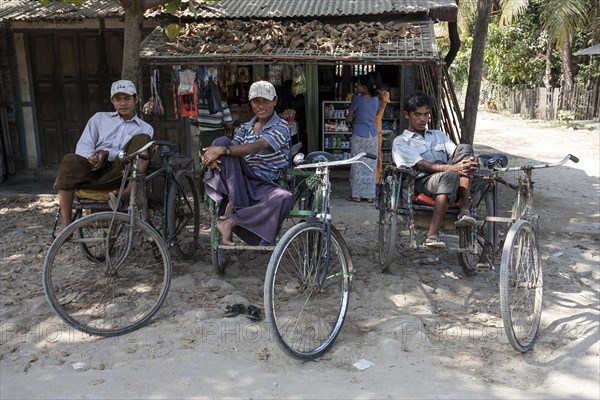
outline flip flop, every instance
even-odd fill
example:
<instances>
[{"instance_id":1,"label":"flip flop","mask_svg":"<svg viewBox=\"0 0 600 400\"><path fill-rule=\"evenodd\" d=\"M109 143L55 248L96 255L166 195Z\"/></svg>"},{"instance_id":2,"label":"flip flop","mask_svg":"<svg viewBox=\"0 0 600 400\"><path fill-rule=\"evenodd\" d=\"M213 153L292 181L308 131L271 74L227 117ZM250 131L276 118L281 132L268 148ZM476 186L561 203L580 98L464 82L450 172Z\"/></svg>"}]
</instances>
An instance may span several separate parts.
<instances>
[{"instance_id":1,"label":"flip flop","mask_svg":"<svg viewBox=\"0 0 600 400\"><path fill-rule=\"evenodd\" d=\"M226 317L231 317L246 313L246 306L243 304L236 304L232 305L227 305L226 307L226 311L223 316Z\"/></svg>"},{"instance_id":2,"label":"flip flop","mask_svg":"<svg viewBox=\"0 0 600 400\"><path fill-rule=\"evenodd\" d=\"M52 245L52 244L60 232L60 230L59 230L52 232L51 237L47 239L46 243L48 246Z\"/></svg>"},{"instance_id":3,"label":"flip flop","mask_svg":"<svg viewBox=\"0 0 600 400\"><path fill-rule=\"evenodd\" d=\"M108 195L109 198L108 203L111 210L116 211L123 205L123 201L121 198L121 200L118 204L117 201L118 198L116 194L112 192L109 192Z\"/></svg>"},{"instance_id":4,"label":"flip flop","mask_svg":"<svg viewBox=\"0 0 600 400\"><path fill-rule=\"evenodd\" d=\"M361 202L362 200L361 198L353 197L349 197L348 200L356 202Z\"/></svg>"},{"instance_id":5,"label":"flip flop","mask_svg":"<svg viewBox=\"0 0 600 400\"><path fill-rule=\"evenodd\" d=\"M260 308L256 306L252 305L248 305L247 308L246 316L250 319L259 321L263 319L262 313Z\"/></svg>"},{"instance_id":6,"label":"flip flop","mask_svg":"<svg viewBox=\"0 0 600 400\"><path fill-rule=\"evenodd\" d=\"M50 238L47 239L46 244L49 246L53 244L53 243L61 232L62 232L62 229L58 229L52 233ZM70 234L68 238L64 241L70 241L72 237L72 234Z\"/></svg>"}]
</instances>

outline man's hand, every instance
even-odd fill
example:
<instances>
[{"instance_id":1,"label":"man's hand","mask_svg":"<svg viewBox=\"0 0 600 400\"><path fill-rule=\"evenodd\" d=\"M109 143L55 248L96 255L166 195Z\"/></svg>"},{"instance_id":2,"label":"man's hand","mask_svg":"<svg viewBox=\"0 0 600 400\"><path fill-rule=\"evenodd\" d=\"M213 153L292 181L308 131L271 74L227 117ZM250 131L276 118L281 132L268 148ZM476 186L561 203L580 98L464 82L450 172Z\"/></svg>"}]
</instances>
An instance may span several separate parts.
<instances>
[{"instance_id":1,"label":"man's hand","mask_svg":"<svg viewBox=\"0 0 600 400\"><path fill-rule=\"evenodd\" d=\"M478 163L475 157L471 157L463 160L455 164L454 163L455 171L460 174L458 175L472 177L478 168Z\"/></svg>"},{"instance_id":2,"label":"man's hand","mask_svg":"<svg viewBox=\"0 0 600 400\"><path fill-rule=\"evenodd\" d=\"M225 154L225 146L210 146L203 149L202 162L208 169L216 169L220 172L220 162L219 157Z\"/></svg>"},{"instance_id":3,"label":"man's hand","mask_svg":"<svg viewBox=\"0 0 600 400\"><path fill-rule=\"evenodd\" d=\"M107 150L96 150L88 158L88 162L90 163L91 171L95 171L99 169L103 166L107 159L109 154Z\"/></svg>"}]
</instances>

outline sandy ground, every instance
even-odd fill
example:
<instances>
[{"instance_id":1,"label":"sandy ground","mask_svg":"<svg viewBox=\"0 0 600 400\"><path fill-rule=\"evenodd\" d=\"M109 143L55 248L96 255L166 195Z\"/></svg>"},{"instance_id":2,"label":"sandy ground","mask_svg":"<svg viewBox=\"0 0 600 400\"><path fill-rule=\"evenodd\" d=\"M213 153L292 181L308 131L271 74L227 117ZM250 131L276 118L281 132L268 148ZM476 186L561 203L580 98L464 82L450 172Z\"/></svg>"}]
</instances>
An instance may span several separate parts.
<instances>
[{"instance_id":1,"label":"sandy ground","mask_svg":"<svg viewBox=\"0 0 600 400\"><path fill-rule=\"evenodd\" d=\"M348 186L344 178L334 180L333 203L334 224L344 228L355 270L349 310L342 332L331 350L315 362L300 362L283 354L270 336L265 322L254 322L243 316L222 318L226 305L241 302L262 305L262 285L269 255L252 252L233 254L224 278L212 274L206 237L194 263L174 262L174 275L168 300L150 324L133 333L117 338L100 339L73 331L54 315L44 296L41 279L46 240L55 209L54 196L17 195L20 187L50 193L51 177L41 174L27 181L0 184L0 230L0 398L96 398L321 398L325 399L442 398L599 398L600 232L599 190L600 130L569 130L515 117L482 112L476 136L476 151L508 153L512 165L532 161L559 161L567 152L579 156L581 163L536 172L536 206L539 213L545 289L541 331L533 349L524 355L513 350L505 336L500 313L497 270L466 278L456 262L456 254L446 251L423 254L416 252L397 255L389 274L382 274L377 264L377 212L372 204L347 202ZM364 358L375 365L359 371L353 364ZM501 193L501 202L506 208L509 193ZM85 363L84 371L74 369L74 363Z\"/></svg>"}]
</instances>

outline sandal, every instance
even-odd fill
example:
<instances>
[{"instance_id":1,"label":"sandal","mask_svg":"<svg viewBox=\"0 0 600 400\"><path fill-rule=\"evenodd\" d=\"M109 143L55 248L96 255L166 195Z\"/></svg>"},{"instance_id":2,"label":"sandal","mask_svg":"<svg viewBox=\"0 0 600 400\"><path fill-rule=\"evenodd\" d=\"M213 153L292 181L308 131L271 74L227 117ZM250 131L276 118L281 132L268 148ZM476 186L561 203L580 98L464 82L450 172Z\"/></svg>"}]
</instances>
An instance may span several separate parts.
<instances>
[{"instance_id":1,"label":"sandal","mask_svg":"<svg viewBox=\"0 0 600 400\"><path fill-rule=\"evenodd\" d=\"M108 193L109 201L108 199L108 204L111 209L111 210L116 211L124 205L123 200L122 198L119 203L118 201L117 203L118 197L118 192L116 195L113 191Z\"/></svg>"},{"instance_id":2,"label":"sandal","mask_svg":"<svg viewBox=\"0 0 600 400\"><path fill-rule=\"evenodd\" d=\"M51 237L47 239L46 244L49 246L53 244L53 243L60 234L62 232L62 228L55 230L51 235ZM71 240L73 234L71 233L67 239L66 238L65 242Z\"/></svg>"},{"instance_id":3,"label":"sandal","mask_svg":"<svg viewBox=\"0 0 600 400\"><path fill-rule=\"evenodd\" d=\"M227 311L225 312L223 316L226 317L231 317L246 313L246 306L243 304L235 304L233 305L227 305L226 307Z\"/></svg>"},{"instance_id":4,"label":"sandal","mask_svg":"<svg viewBox=\"0 0 600 400\"><path fill-rule=\"evenodd\" d=\"M252 305L248 305L247 307L247 311L246 316L250 319L258 321L263 319L262 313L260 308L256 306Z\"/></svg>"},{"instance_id":5,"label":"sandal","mask_svg":"<svg viewBox=\"0 0 600 400\"><path fill-rule=\"evenodd\" d=\"M361 198L353 197L349 197L348 200L356 202L360 202L362 201Z\"/></svg>"},{"instance_id":6,"label":"sandal","mask_svg":"<svg viewBox=\"0 0 600 400\"><path fill-rule=\"evenodd\" d=\"M49 246L52 245L52 244L58 235L61 231L60 229L56 230L57 231L52 232L51 237L47 239L46 244L47 245Z\"/></svg>"},{"instance_id":7,"label":"sandal","mask_svg":"<svg viewBox=\"0 0 600 400\"><path fill-rule=\"evenodd\" d=\"M433 248L444 249L447 245L437 237L428 237L424 243L424 246L429 248Z\"/></svg>"},{"instance_id":8,"label":"sandal","mask_svg":"<svg viewBox=\"0 0 600 400\"><path fill-rule=\"evenodd\" d=\"M369 203L373 203L374 201L374 199L372 198L368 198L365 200Z\"/></svg>"},{"instance_id":9,"label":"sandal","mask_svg":"<svg viewBox=\"0 0 600 400\"><path fill-rule=\"evenodd\" d=\"M464 227L473 226L477 225L477 220L467 213L461 213L458 217L456 223L455 221L455 226L458 227Z\"/></svg>"}]
</instances>

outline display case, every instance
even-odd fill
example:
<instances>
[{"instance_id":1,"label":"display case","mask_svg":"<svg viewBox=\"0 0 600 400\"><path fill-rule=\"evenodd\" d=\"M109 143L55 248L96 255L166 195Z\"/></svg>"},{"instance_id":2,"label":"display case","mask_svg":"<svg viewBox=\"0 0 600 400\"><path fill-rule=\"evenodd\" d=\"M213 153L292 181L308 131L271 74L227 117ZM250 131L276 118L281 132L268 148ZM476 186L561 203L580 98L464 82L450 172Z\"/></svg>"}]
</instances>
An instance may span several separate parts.
<instances>
[{"instance_id":1,"label":"display case","mask_svg":"<svg viewBox=\"0 0 600 400\"><path fill-rule=\"evenodd\" d=\"M350 104L350 101L322 101L322 149L333 154L336 159L345 159L350 158L351 148L351 130L346 123L346 118ZM395 137L399 134L400 124L400 105L397 101L387 104L382 120L382 134L383 138L382 143L382 162L387 163L392 161L391 152L392 143Z\"/></svg>"},{"instance_id":2,"label":"display case","mask_svg":"<svg viewBox=\"0 0 600 400\"><path fill-rule=\"evenodd\" d=\"M393 141L396 136L401 133L400 130L401 126L400 115L400 103L396 102L392 102L387 104L387 105L382 118L382 145L380 157L382 158L382 163L384 164L392 162L391 150Z\"/></svg>"},{"instance_id":3,"label":"display case","mask_svg":"<svg viewBox=\"0 0 600 400\"><path fill-rule=\"evenodd\" d=\"M336 160L338 160L350 158L350 141L352 132L346 123L346 118L350 104L348 101L322 101L322 149L333 154Z\"/></svg>"}]
</instances>

